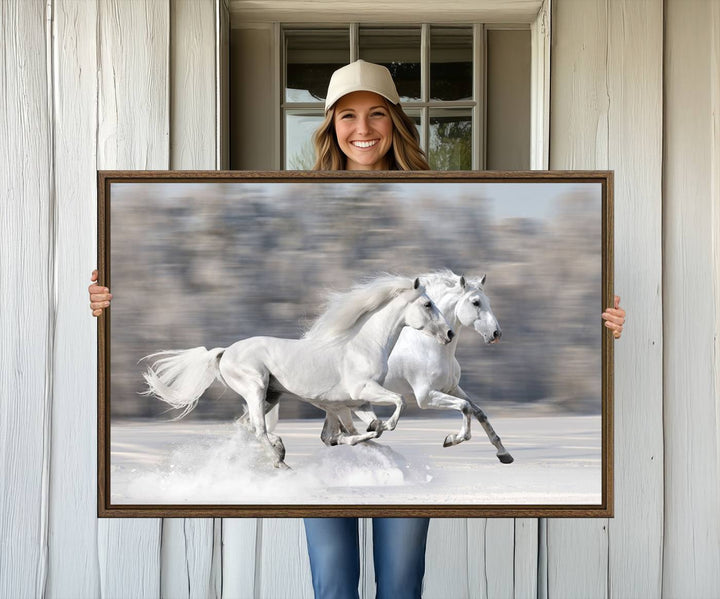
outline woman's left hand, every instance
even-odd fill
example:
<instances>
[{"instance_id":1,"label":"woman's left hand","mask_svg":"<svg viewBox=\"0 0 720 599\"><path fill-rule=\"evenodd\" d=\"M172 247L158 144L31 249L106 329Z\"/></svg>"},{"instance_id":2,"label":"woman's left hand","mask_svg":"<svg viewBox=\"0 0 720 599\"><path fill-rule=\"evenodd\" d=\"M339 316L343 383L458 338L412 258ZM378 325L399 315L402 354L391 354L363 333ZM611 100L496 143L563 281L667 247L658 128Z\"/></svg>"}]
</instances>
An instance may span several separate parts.
<instances>
[{"instance_id":1,"label":"woman's left hand","mask_svg":"<svg viewBox=\"0 0 720 599\"><path fill-rule=\"evenodd\" d=\"M605 321L605 326L612 331L615 339L619 339L622 333L626 315L625 310L620 307L620 296L614 296L614 308L608 308L602 313L602 317Z\"/></svg>"}]
</instances>

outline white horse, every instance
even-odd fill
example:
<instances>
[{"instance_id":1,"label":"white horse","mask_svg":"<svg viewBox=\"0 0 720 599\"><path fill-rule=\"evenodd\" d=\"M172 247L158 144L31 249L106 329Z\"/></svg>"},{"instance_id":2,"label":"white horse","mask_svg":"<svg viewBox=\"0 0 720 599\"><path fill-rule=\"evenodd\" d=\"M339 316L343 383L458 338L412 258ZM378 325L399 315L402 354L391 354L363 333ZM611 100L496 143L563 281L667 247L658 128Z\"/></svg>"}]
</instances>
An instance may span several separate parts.
<instances>
[{"instance_id":1,"label":"white horse","mask_svg":"<svg viewBox=\"0 0 720 599\"><path fill-rule=\"evenodd\" d=\"M461 411L464 417L459 433L446 435L444 446L454 445L471 438L471 416L475 416L483 427L488 437L497 450L496 456L503 463L513 463L513 458L503 445L481 408L474 403L459 385L461 369L455 356L460 332L463 327L473 328L488 345L501 339L502 331L483 289L486 277L470 281L447 270L420 276L428 295L436 304L456 334L450 344L441 346L409 329L403 330L388 361L388 372L383 384L388 389L404 395L414 394L420 408L451 409ZM328 413L321 437L326 444L355 444L365 436L356 432L350 410L336 410L332 413ZM371 408L352 410L374 430L376 417Z\"/></svg>"},{"instance_id":2,"label":"white horse","mask_svg":"<svg viewBox=\"0 0 720 599\"><path fill-rule=\"evenodd\" d=\"M356 407L366 404L391 404L396 408L386 423L374 422L375 430L366 433L366 439L378 436L382 430L394 430L404 405L402 396L383 387L382 382L387 372L389 356L405 326L424 332L433 343L446 344L451 343L454 333L436 306L426 294L418 279L384 276L331 298L327 309L301 339L285 339L270 337L253 337L239 341L228 347L208 350L202 347L178 351L164 351L146 357L160 357L143 373L148 386L146 394L151 394L183 411L179 418L190 412L213 381L218 377L245 399L254 432L276 467L287 467L284 461L285 450L281 439L267 431L265 415L277 402L281 392L286 391L333 414L337 405Z\"/></svg>"}]
</instances>

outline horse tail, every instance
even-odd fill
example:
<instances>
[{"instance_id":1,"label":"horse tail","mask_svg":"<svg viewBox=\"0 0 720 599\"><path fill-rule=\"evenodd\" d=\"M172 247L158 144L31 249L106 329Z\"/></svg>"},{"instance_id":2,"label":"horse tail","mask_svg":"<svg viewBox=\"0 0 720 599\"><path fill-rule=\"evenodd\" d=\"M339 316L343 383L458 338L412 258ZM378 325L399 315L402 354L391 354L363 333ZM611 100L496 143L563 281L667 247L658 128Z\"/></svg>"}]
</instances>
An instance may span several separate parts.
<instances>
[{"instance_id":1,"label":"horse tail","mask_svg":"<svg viewBox=\"0 0 720 599\"><path fill-rule=\"evenodd\" d=\"M194 409L203 393L213 382L217 377L221 379L218 364L226 348L216 348L208 350L204 347L198 347L185 350L167 350L146 356L143 360L149 358L157 358L146 370L143 375L148 387L142 394L155 397L169 404L174 408L184 410L175 420L182 418Z\"/></svg>"}]
</instances>

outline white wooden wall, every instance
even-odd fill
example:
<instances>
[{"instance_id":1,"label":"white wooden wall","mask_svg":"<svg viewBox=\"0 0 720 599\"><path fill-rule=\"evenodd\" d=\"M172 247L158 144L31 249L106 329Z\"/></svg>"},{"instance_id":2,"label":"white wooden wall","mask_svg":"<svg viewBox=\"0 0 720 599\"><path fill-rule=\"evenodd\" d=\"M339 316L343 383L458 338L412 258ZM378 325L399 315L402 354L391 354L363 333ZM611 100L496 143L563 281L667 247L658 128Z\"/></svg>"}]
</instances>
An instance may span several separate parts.
<instances>
[{"instance_id":1,"label":"white wooden wall","mask_svg":"<svg viewBox=\"0 0 720 599\"><path fill-rule=\"evenodd\" d=\"M224 68L227 16L226 0L4 0L0 5L2 75L0 85L0 597L136 598L147 597L311 597L310 580L302 523L297 520L96 519L95 514L96 389L95 324L87 309L86 280L95 263L95 169L217 168L225 158L225 112L218 75ZM425 597L720 597L720 140L720 1L700 0L552 0L550 168L615 169L615 282L630 320L615 355L615 470L616 518L608 520L460 519L431 522ZM372 597L372 560L363 562L362 593ZM370 539L362 532L368 556Z\"/></svg>"}]
</instances>

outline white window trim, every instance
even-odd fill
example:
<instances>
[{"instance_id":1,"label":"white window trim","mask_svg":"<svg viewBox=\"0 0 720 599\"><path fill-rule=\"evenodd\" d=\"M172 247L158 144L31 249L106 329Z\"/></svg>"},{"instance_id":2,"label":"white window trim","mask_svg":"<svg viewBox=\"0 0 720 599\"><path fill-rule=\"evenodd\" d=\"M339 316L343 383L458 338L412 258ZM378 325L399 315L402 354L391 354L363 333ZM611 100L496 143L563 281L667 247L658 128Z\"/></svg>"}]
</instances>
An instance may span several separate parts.
<instances>
[{"instance_id":1,"label":"white window trim","mask_svg":"<svg viewBox=\"0 0 720 599\"><path fill-rule=\"evenodd\" d=\"M549 170L550 84L551 12L551 0L545 0L531 27L531 137L530 170Z\"/></svg>"},{"instance_id":2,"label":"white window trim","mask_svg":"<svg viewBox=\"0 0 720 599\"><path fill-rule=\"evenodd\" d=\"M353 15L353 20L365 23L401 23L407 20L407 15L412 15L417 23L470 23L475 22L498 23L520 23L531 24L541 8L543 0L452 0L444 2L428 2L424 0L401 0L369 2L365 0L345 0L341 2L334 0L224 0L228 1L231 20L234 28L240 23L265 22L302 23L323 22L340 24L349 22L348 15Z\"/></svg>"}]
</instances>

